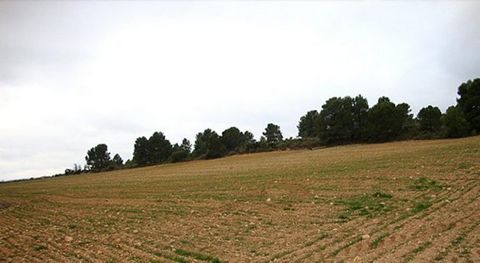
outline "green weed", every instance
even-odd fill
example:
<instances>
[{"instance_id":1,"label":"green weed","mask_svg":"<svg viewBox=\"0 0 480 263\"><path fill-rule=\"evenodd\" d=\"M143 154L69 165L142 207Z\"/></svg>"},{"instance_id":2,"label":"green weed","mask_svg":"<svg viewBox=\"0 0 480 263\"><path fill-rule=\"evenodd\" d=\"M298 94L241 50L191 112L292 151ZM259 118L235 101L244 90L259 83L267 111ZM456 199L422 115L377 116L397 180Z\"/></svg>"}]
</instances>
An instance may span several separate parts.
<instances>
[{"instance_id":1,"label":"green weed","mask_svg":"<svg viewBox=\"0 0 480 263\"><path fill-rule=\"evenodd\" d=\"M371 218L376 216L393 210L393 206L387 201L393 197L392 195L386 193L380 192L375 192L375 193L367 195L358 196L350 199L337 201L337 204L344 205L348 209L343 213L339 215L340 219L348 220L352 215L356 215L365 216Z\"/></svg>"},{"instance_id":2,"label":"green weed","mask_svg":"<svg viewBox=\"0 0 480 263\"><path fill-rule=\"evenodd\" d=\"M208 255L207 255L197 252L189 251L181 249L177 249L176 248L175 253L182 256L192 257L198 260L207 261L213 263L217 263L224 262L219 259Z\"/></svg>"},{"instance_id":3,"label":"green weed","mask_svg":"<svg viewBox=\"0 0 480 263\"><path fill-rule=\"evenodd\" d=\"M430 190L438 190L442 188L442 185L437 181L425 177L421 177L413 181L412 185L411 186L413 189L421 191Z\"/></svg>"}]
</instances>

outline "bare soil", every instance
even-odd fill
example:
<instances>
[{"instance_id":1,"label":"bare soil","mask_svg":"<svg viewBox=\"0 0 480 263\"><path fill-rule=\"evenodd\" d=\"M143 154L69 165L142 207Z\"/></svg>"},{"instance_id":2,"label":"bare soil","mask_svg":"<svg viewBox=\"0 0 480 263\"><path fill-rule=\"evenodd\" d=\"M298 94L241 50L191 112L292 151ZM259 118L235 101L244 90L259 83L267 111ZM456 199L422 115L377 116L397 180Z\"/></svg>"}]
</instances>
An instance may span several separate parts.
<instances>
[{"instance_id":1,"label":"bare soil","mask_svg":"<svg viewBox=\"0 0 480 263\"><path fill-rule=\"evenodd\" d=\"M289 151L240 155L214 160L171 164L111 172L0 184L0 262L280 262L480 262L480 137L452 140L414 141L367 145L356 145L300 151Z\"/></svg>"}]
</instances>

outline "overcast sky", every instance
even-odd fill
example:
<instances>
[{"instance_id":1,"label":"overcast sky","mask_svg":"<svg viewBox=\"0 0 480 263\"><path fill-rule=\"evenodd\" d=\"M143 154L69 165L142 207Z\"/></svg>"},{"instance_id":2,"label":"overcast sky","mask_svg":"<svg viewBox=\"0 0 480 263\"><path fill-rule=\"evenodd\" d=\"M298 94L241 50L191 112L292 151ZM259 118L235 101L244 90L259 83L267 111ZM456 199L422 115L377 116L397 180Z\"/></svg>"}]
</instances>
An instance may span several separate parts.
<instances>
[{"instance_id":1,"label":"overcast sky","mask_svg":"<svg viewBox=\"0 0 480 263\"><path fill-rule=\"evenodd\" d=\"M429 104L439 106L442 111L455 102L457 88L463 81L480 76L480 2L325 2L251 1L243 2L157 1L138 2L92 1L52 2L0 1L0 180L43 176L61 172L77 163L84 164L86 151L97 143L106 143L113 154L118 152L125 160L132 157L134 140L140 136L149 136L155 131L162 131L173 144L185 137L193 142L196 133L210 127L220 133L231 125L253 132L257 139L268 122L279 124L285 137L296 136L298 118L309 110L320 109L325 100L333 96L364 95L372 106L381 95L389 96L395 103L408 102L416 115L420 108Z\"/></svg>"}]
</instances>

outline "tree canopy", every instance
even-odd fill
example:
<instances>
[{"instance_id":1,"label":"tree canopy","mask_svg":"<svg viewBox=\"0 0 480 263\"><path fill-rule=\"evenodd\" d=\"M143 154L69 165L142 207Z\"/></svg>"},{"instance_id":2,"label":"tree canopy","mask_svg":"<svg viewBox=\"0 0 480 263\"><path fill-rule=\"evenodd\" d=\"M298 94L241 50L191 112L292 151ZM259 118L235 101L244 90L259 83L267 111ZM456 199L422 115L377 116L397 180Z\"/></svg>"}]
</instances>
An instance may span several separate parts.
<instances>
[{"instance_id":1,"label":"tree canopy","mask_svg":"<svg viewBox=\"0 0 480 263\"><path fill-rule=\"evenodd\" d=\"M462 111L471 128L476 134L480 133L480 78L476 78L478 79L470 80L462 84L458 89L458 95L460 96L457 100L458 105Z\"/></svg>"},{"instance_id":2,"label":"tree canopy","mask_svg":"<svg viewBox=\"0 0 480 263\"><path fill-rule=\"evenodd\" d=\"M304 138L309 138L316 137L318 134L317 127L317 123L319 119L319 114L317 110L312 110L308 112L307 111L306 115L302 116L297 126L298 130L298 136Z\"/></svg>"},{"instance_id":3,"label":"tree canopy","mask_svg":"<svg viewBox=\"0 0 480 263\"><path fill-rule=\"evenodd\" d=\"M452 138L456 138L463 137L468 135L470 129L469 124L465 118L463 112L459 107L452 106L448 108L444 117L444 121L446 128L446 136Z\"/></svg>"},{"instance_id":4,"label":"tree canopy","mask_svg":"<svg viewBox=\"0 0 480 263\"><path fill-rule=\"evenodd\" d=\"M280 126L276 125L272 123L269 123L265 129L265 130L263 133L268 143L276 143L282 141L283 137L283 136L280 130Z\"/></svg>"},{"instance_id":5,"label":"tree canopy","mask_svg":"<svg viewBox=\"0 0 480 263\"><path fill-rule=\"evenodd\" d=\"M201 132L196 135L196 139L193 154L198 157L204 156L207 159L217 158L223 156L226 152L226 148L223 144L220 136L214 131L210 129L207 129L203 131L205 132Z\"/></svg>"},{"instance_id":6,"label":"tree canopy","mask_svg":"<svg viewBox=\"0 0 480 263\"><path fill-rule=\"evenodd\" d=\"M87 164L91 169L93 171L100 171L105 169L109 166L110 162L110 153L108 152L108 148L106 144L99 144L89 150L88 150L87 154L85 158Z\"/></svg>"},{"instance_id":7,"label":"tree canopy","mask_svg":"<svg viewBox=\"0 0 480 263\"><path fill-rule=\"evenodd\" d=\"M396 105L386 97L381 97L378 101L368 112L368 132L370 141L385 141L397 139L407 127L408 121L412 119L412 115L410 115L410 105L403 103Z\"/></svg>"},{"instance_id":8,"label":"tree canopy","mask_svg":"<svg viewBox=\"0 0 480 263\"><path fill-rule=\"evenodd\" d=\"M431 133L439 131L441 127L441 120L442 114L439 108L430 105L427 107L425 107L420 110L417 116L419 123L421 131L427 132Z\"/></svg>"}]
</instances>

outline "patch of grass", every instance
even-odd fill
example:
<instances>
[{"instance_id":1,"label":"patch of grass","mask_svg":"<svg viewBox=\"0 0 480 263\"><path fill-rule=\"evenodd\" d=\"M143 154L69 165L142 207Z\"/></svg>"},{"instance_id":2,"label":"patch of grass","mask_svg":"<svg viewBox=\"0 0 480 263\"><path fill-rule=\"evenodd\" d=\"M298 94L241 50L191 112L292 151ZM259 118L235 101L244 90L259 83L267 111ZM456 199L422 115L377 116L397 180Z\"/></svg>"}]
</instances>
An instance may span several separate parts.
<instances>
[{"instance_id":1,"label":"patch of grass","mask_svg":"<svg viewBox=\"0 0 480 263\"><path fill-rule=\"evenodd\" d=\"M377 248L382 241L391 234L387 232L385 233L384 233L379 236L372 241L371 246L373 248Z\"/></svg>"},{"instance_id":2,"label":"patch of grass","mask_svg":"<svg viewBox=\"0 0 480 263\"><path fill-rule=\"evenodd\" d=\"M411 212L415 214L423 211L429 208L432 204L429 202L423 201L425 202L420 202L416 203L414 207L412 208Z\"/></svg>"},{"instance_id":3,"label":"patch of grass","mask_svg":"<svg viewBox=\"0 0 480 263\"><path fill-rule=\"evenodd\" d=\"M182 256L185 256L194 258L198 260L207 261L213 263L219 263L224 262L219 259L208 255L207 255L197 252L189 251L182 249L177 249L176 248L175 253Z\"/></svg>"},{"instance_id":4,"label":"patch of grass","mask_svg":"<svg viewBox=\"0 0 480 263\"><path fill-rule=\"evenodd\" d=\"M414 180L411 186L413 189L421 191L430 190L439 190L443 187L438 181L425 177L421 177L415 180Z\"/></svg>"},{"instance_id":5,"label":"patch of grass","mask_svg":"<svg viewBox=\"0 0 480 263\"><path fill-rule=\"evenodd\" d=\"M393 210L393 206L386 202L394 196L386 193L380 192L374 192L376 193L366 195L358 196L350 199L337 201L337 205L338 204L346 206L347 210L339 215L340 219L348 220L352 215L356 215L365 216L371 218L376 216Z\"/></svg>"},{"instance_id":6,"label":"patch of grass","mask_svg":"<svg viewBox=\"0 0 480 263\"><path fill-rule=\"evenodd\" d=\"M451 243L452 245L456 246L463 242L465 238L465 234L463 233L461 234L454 239Z\"/></svg>"}]
</instances>

